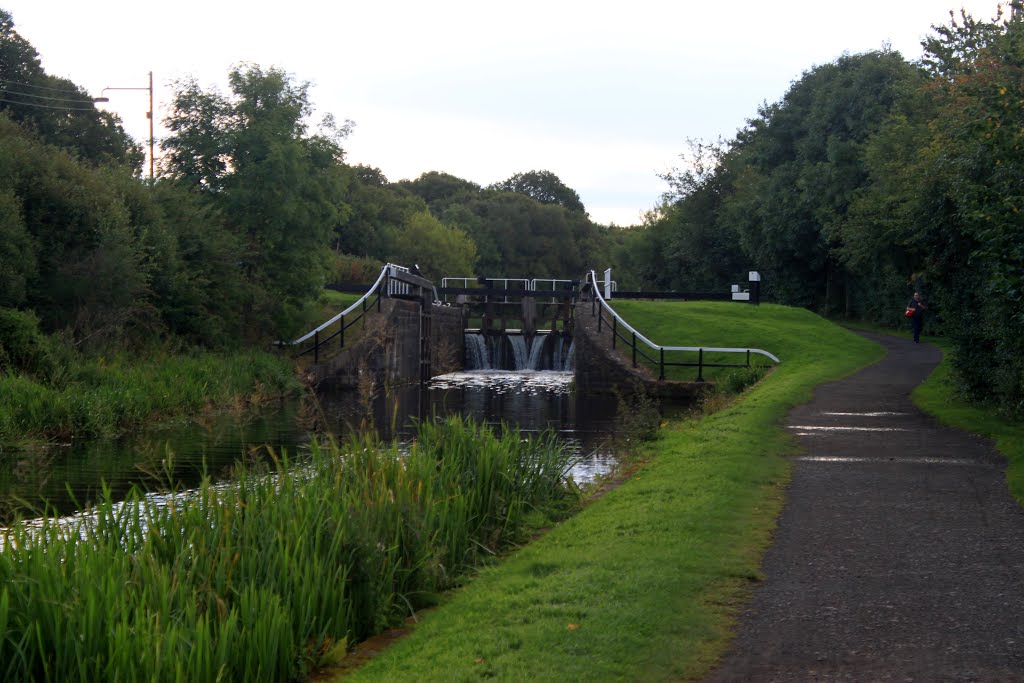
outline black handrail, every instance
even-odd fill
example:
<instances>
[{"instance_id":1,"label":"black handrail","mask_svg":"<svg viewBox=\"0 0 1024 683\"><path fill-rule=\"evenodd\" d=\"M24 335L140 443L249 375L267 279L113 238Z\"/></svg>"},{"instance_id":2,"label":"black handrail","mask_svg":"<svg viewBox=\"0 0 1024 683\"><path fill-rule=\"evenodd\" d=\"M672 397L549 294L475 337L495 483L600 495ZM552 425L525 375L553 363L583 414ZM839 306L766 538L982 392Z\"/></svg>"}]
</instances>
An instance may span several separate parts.
<instances>
[{"instance_id":1,"label":"black handrail","mask_svg":"<svg viewBox=\"0 0 1024 683\"><path fill-rule=\"evenodd\" d=\"M320 349L335 339L339 338L339 348L345 348L345 331L366 317L368 306L375 305L377 312L381 311L381 300L386 296L390 298L422 298L422 291L433 287L429 281L409 273L407 268L390 264L386 264L375 282L363 296L347 308L310 332L287 344L294 347L312 339L312 346L297 352L296 358L313 353L315 363L319 363ZM338 323L338 329L323 339L320 334ZM357 315L353 318L345 318L358 309ZM412 294L413 288L420 290L418 296Z\"/></svg>"},{"instance_id":2,"label":"black handrail","mask_svg":"<svg viewBox=\"0 0 1024 683\"><path fill-rule=\"evenodd\" d=\"M782 362L775 355L761 349L744 348L662 346L655 344L634 329L611 308L601 295L597 284L596 275L592 269L590 276L592 299L591 315L596 317L598 333L602 331L603 326L610 322L612 337L612 349L616 349L618 338L628 344L631 350L633 368L638 367L638 356L659 368L659 380L665 380L665 367L694 367L698 369L697 382L703 382L703 369L713 367L751 367L751 353L763 355L778 363ZM705 363L703 356L705 351L720 353L746 353L746 362L742 364L716 363ZM697 362L666 362L665 351L697 352L698 356ZM638 340L651 349L659 352L657 359L646 354ZM628 330L631 336L628 337L619 330L620 325ZM609 319L604 321L606 311Z\"/></svg>"}]
</instances>

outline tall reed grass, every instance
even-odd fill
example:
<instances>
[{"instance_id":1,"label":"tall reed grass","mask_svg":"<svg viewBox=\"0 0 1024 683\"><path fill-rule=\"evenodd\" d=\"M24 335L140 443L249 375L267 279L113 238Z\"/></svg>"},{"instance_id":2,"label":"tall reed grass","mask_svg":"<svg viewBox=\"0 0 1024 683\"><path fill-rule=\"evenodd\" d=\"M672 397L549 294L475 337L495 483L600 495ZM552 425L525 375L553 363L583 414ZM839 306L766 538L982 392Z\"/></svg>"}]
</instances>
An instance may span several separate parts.
<instances>
[{"instance_id":1,"label":"tall reed grass","mask_svg":"<svg viewBox=\"0 0 1024 683\"><path fill-rule=\"evenodd\" d=\"M509 429L496 434L488 428L452 418L420 425L417 440L405 451L362 437L338 446L313 447L311 460L299 466L278 457L274 471L241 470L228 485L203 484L197 491L160 500L137 492L121 504L106 500L71 523L46 518L38 525L15 524L4 532L0 559L0 680L159 680L163 681L296 680L320 664L342 656L347 645L392 625L462 579L467 569L522 538L541 517L559 514L578 502L578 490L566 476L573 459L551 436L526 441Z\"/></svg>"},{"instance_id":2,"label":"tall reed grass","mask_svg":"<svg viewBox=\"0 0 1024 683\"><path fill-rule=\"evenodd\" d=\"M171 356L140 362L124 358L87 361L75 369L61 386L40 383L23 376L0 374L0 442L51 436L96 436L107 435L157 416L194 413L211 404L221 404L299 391L301 387L289 363L269 354L248 352L229 355L209 354L190 356Z\"/></svg>"}]
</instances>

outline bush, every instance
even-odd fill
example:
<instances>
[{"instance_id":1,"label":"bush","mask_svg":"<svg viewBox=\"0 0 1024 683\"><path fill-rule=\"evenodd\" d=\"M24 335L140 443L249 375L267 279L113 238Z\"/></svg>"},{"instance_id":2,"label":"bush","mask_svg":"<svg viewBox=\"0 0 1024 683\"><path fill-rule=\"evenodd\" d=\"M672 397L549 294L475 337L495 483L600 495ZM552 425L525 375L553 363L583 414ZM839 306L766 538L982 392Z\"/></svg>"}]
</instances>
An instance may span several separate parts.
<instances>
[{"instance_id":1,"label":"bush","mask_svg":"<svg viewBox=\"0 0 1024 683\"><path fill-rule=\"evenodd\" d=\"M378 276L383 265L381 261L368 257L362 257L346 254L334 254L332 261L332 283L337 284L354 283L369 284L375 281Z\"/></svg>"},{"instance_id":2,"label":"bush","mask_svg":"<svg viewBox=\"0 0 1024 683\"><path fill-rule=\"evenodd\" d=\"M53 355L50 341L39 329L39 321L34 314L0 307L0 371L11 373L26 373L40 379L48 380L53 376L56 364Z\"/></svg>"}]
</instances>

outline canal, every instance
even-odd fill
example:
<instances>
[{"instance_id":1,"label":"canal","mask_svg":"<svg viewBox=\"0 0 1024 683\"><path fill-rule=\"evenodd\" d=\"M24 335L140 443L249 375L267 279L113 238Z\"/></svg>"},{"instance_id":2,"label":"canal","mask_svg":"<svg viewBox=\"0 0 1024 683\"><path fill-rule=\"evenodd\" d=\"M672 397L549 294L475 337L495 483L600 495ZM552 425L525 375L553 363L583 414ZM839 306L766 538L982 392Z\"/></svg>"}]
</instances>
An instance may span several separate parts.
<instances>
[{"instance_id":1,"label":"canal","mask_svg":"<svg viewBox=\"0 0 1024 683\"><path fill-rule=\"evenodd\" d=\"M610 471L615 463L613 441L617 400L612 397L579 397L574 393L572 372L487 370L441 375L424 386L409 386L390 390L322 392L311 398L285 400L248 412L219 412L125 435L119 439L93 440L0 452L0 525L16 516L33 517L46 513L66 516L91 504L107 486L115 500L123 498L134 485L154 492L197 486L205 471L214 479L226 479L239 461L266 461L272 451L301 461L312 440L330 435L341 439L361 429L373 429L385 440L407 441L413 437L416 421L458 414L498 427L504 422L526 434L553 430L578 459L571 473L578 483L586 483Z\"/></svg>"}]
</instances>

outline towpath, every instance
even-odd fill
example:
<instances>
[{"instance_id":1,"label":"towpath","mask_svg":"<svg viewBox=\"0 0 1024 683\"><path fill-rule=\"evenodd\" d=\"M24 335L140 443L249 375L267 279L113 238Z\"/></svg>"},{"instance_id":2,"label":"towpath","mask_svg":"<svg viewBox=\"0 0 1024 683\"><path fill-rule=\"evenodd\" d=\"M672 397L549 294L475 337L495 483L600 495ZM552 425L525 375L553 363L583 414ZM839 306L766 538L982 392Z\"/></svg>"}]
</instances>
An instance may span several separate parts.
<instances>
[{"instance_id":1,"label":"towpath","mask_svg":"<svg viewBox=\"0 0 1024 683\"><path fill-rule=\"evenodd\" d=\"M737 637L719 668L706 680L710 683L733 681L1024 681L1024 509L1013 500L1005 486L1003 458L984 439L940 425L913 407L909 395L941 359L937 348L883 335L865 335L888 348L886 359L848 378L819 388L812 402L791 411L786 424L807 450L795 459L793 477L773 544L764 560L765 580L740 618Z\"/></svg>"}]
</instances>

